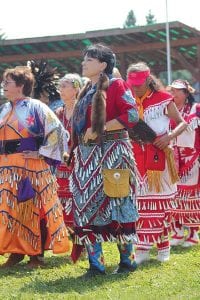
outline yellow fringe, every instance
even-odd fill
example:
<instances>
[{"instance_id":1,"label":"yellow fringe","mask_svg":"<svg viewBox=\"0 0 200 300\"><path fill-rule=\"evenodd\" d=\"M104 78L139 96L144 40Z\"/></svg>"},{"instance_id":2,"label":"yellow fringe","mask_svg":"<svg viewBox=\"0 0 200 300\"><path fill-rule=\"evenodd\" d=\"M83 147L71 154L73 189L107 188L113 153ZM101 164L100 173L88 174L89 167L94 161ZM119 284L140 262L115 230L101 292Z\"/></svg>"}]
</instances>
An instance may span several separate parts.
<instances>
[{"instance_id":1,"label":"yellow fringe","mask_svg":"<svg viewBox=\"0 0 200 300\"><path fill-rule=\"evenodd\" d=\"M168 147L164 149L165 154L168 168L169 172L169 176L172 184L176 183L179 179L178 173L175 162L174 157L173 150L170 148ZM163 171L153 170L147 170L147 174L149 189L150 191L154 190L158 193L162 192L161 177Z\"/></svg>"},{"instance_id":2,"label":"yellow fringe","mask_svg":"<svg viewBox=\"0 0 200 300\"><path fill-rule=\"evenodd\" d=\"M174 157L173 150L170 148L168 147L164 149L165 154L166 156L167 164L169 172L169 174L171 181L172 184L176 183L179 179L178 173L175 162Z\"/></svg>"},{"instance_id":3,"label":"yellow fringe","mask_svg":"<svg viewBox=\"0 0 200 300\"><path fill-rule=\"evenodd\" d=\"M19 203L18 206L18 219L21 224L24 224L28 222L28 221L32 221L33 219L33 199L30 199L25 202ZM33 226L35 225L34 223Z\"/></svg>"},{"instance_id":4,"label":"yellow fringe","mask_svg":"<svg viewBox=\"0 0 200 300\"><path fill-rule=\"evenodd\" d=\"M162 189L161 184L161 176L163 171L151 170L147 170L147 174L148 180L149 189L150 191L154 190L158 193L160 193Z\"/></svg>"}]
</instances>

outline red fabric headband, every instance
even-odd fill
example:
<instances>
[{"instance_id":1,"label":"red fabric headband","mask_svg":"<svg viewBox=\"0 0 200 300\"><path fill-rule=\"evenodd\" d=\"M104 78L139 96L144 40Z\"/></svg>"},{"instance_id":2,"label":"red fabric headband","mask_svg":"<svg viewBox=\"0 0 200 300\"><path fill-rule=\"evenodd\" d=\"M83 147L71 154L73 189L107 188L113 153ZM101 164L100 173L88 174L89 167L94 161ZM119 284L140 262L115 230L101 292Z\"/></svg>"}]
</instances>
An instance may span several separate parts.
<instances>
[{"instance_id":1,"label":"red fabric headband","mask_svg":"<svg viewBox=\"0 0 200 300\"><path fill-rule=\"evenodd\" d=\"M148 71L134 72L130 72L128 75L127 82L126 80L127 84L131 87L132 86L138 86L143 84L148 76L150 75L150 70L146 70Z\"/></svg>"}]
</instances>

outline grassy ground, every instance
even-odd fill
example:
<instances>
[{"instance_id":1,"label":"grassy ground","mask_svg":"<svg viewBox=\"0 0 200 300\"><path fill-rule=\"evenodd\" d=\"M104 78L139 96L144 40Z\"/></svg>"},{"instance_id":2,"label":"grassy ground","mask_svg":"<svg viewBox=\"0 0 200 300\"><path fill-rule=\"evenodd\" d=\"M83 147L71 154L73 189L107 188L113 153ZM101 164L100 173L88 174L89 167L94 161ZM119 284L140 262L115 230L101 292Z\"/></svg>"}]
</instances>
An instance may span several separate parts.
<instances>
[{"instance_id":1,"label":"grassy ground","mask_svg":"<svg viewBox=\"0 0 200 300\"><path fill-rule=\"evenodd\" d=\"M0 269L0 299L46 299L71 299L69 300L78 299L126 299L136 299L140 300L147 299L159 299L163 300L168 299L181 300L196 299L200 299L200 245L190 249L185 249L178 247L171 250L171 258L169 262L165 263L160 263L155 260L156 252L153 248L150 262L139 267L135 272L128 275L111 275L112 271L116 268L118 261L118 254L116 244L104 244L104 251L108 275L94 278L87 280L83 276L88 266L87 259L83 259L75 265L72 264L67 256L52 256L51 252L46 252L45 255L47 265L44 269L30 270L26 267L26 260L17 267L11 268L7 270ZM6 258L0 257L0 263L4 262Z\"/></svg>"}]
</instances>

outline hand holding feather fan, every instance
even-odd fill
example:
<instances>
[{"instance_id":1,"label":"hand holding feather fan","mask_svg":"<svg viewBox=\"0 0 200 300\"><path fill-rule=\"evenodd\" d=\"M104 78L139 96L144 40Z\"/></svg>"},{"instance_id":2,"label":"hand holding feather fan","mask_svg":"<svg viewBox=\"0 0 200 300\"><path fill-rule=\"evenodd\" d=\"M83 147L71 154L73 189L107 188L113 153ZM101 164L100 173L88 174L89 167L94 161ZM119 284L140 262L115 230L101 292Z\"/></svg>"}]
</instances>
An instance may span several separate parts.
<instances>
[{"instance_id":1,"label":"hand holding feather fan","mask_svg":"<svg viewBox=\"0 0 200 300\"><path fill-rule=\"evenodd\" d=\"M141 119L140 118L138 122L133 128L129 129L128 128L129 137L134 141L140 143L151 143L155 140L156 136L156 134L153 129L152 129Z\"/></svg>"}]
</instances>

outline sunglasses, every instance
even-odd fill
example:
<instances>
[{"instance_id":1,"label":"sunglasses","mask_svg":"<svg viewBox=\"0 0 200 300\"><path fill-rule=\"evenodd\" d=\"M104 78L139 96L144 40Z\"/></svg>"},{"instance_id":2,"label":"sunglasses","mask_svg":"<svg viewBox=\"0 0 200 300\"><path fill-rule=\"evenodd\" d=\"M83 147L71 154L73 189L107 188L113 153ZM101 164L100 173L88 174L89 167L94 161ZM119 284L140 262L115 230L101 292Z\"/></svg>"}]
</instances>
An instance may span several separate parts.
<instances>
[{"instance_id":1,"label":"sunglasses","mask_svg":"<svg viewBox=\"0 0 200 300\"><path fill-rule=\"evenodd\" d=\"M5 86L9 84L10 83L15 83L15 81L4 80L1 82L1 86Z\"/></svg>"}]
</instances>

